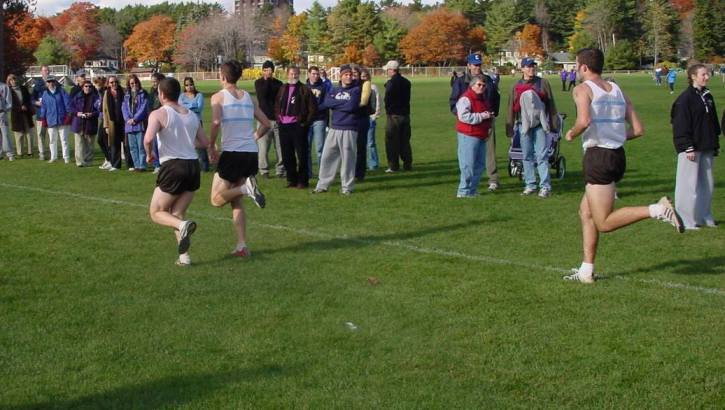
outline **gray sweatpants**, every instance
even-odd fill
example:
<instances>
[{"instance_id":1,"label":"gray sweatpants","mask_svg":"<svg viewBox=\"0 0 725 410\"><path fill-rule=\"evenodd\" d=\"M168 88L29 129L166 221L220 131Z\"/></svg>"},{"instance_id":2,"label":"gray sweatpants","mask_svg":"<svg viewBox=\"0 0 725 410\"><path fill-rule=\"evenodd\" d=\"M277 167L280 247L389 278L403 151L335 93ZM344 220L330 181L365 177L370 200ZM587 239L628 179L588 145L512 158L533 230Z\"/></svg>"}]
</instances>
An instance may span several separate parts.
<instances>
[{"instance_id":1,"label":"gray sweatpants","mask_svg":"<svg viewBox=\"0 0 725 410\"><path fill-rule=\"evenodd\" d=\"M685 227L693 227L697 225L714 224L714 219L712 213L711 206L714 184L712 169L713 159L713 151L695 152L695 161L687 160L685 152L679 153L677 166L675 196L675 208L682 218Z\"/></svg>"},{"instance_id":2,"label":"gray sweatpants","mask_svg":"<svg viewBox=\"0 0 725 410\"><path fill-rule=\"evenodd\" d=\"M341 130L330 128L325 140L320 164L319 177L316 190L327 190L334 180L338 166L341 163L340 175L341 179L342 192L352 192L354 188L355 168L356 163L357 147L356 143L357 135L357 131L353 130Z\"/></svg>"},{"instance_id":3,"label":"gray sweatpants","mask_svg":"<svg viewBox=\"0 0 725 410\"><path fill-rule=\"evenodd\" d=\"M270 120L271 127L265 135L257 140L258 150L258 166L260 174L265 175L269 175L270 170L269 163L269 154L270 146L274 148L276 158L275 169L277 176L285 176L285 169L283 164L278 125L276 121Z\"/></svg>"},{"instance_id":4,"label":"gray sweatpants","mask_svg":"<svg viewBox=\"0 0 725 410\"><path fill-rule=\"evenodd\" d=\"M489 132L489 136L486 140L486 168L488 179L489 184L494 183L498 184L499 180L497 171L496 156L496 142L495 121L495 117L491 121L491 127Z\"/></svg>"}]
</instances>

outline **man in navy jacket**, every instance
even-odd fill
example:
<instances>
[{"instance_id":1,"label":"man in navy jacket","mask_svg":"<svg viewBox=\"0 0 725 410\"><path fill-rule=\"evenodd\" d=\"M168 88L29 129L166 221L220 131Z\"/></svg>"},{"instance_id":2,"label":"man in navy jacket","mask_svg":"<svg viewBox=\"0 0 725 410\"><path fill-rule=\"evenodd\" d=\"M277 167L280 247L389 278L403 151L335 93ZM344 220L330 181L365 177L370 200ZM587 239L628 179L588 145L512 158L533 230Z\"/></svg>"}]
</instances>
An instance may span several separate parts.
<instances>
[{"instance_id":1,"label":"man in navy jacket","mask_svg":"<svg viewBox=\"0 0 725 410\"><path fill-rule=\"evenodd\" d=\"M353 81L351 65L343 65L340 69L340 86L334 88L327 94L323 103L319 106L319 110L330 109L331 113L331 122L324 146L320 166L318 183L313 193L327 192L330 185L334 180L338 165L341 161L340 175L342 188L340 192L344 195L350 195L354 189L358 116L359 107L361 96L361 89L359 83Z\"/></svg>"}]
</instances>

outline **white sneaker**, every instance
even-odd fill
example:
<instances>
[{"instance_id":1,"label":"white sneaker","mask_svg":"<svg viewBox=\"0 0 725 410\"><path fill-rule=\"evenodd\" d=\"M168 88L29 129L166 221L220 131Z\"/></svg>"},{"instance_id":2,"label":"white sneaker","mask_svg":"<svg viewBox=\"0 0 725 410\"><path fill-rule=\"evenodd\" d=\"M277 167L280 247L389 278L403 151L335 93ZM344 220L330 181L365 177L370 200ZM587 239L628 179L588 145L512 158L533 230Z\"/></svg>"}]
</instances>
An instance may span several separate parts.
<instances>
[{"instance_id":1,"label":"white sneaker","mask_svg":"<svg viewBox=\"0 0 725 410\"><path fill-rule=\"evenodd\" d=\"M523 196L528 196L533 194L536 193L537 189L536 188L532 188L526 187L521 194Z\"/></svg>"},{"instance_id":2,"label":"white sneaker","mask_svg":"<svg viewBox=\"0 0 725 410\"><path fill-rule=\"evenodd\" d=\"M548 198L551 194L551 192L549 188L542 188L539 192L538 197L543 198Z\"/></svg>"},{"instance_id":3,"label":"white sneaker","mask_svg":"<svg viewBox=\"0 0 725 410\"><path fill-rule=\"evenodd\" d=\"M494 192L498 190L499 184L495 182L489 184L488 189L489 192Z\"/></svg>"},{"instance_id":4,"label":"white sneaker","mask_svg":"<svg viewBox=\"0 0 725 410\"><path fill-rule=\"evenodd\" d=\"M98 167L99 169L103 170L107 170L111 168L111 166L110 162L106 160L103 164Z\"/></svg>"},{"instance_id":5,"label":"white sneaker","mask_svg":"<svg viewBox=\"0 0 725 410\"><path fill-rule=\"evenodd\" d=\"M120 170L117 168L111 167L109 168L108 169L109 172L114 172Z\"/></svg>"},{"instance_id":6,"label":"white sneaker","mask_svg":"<svg viewBox=\"0 0 725 410\"><path fill-rule=\"evenodd\" d=\"M153 174L158 174L160 172L160 168L154 168Z\"/></svg>"},{"instance_id":7,"label":"white sneaker","mask_svg":"<svg viewBox=\"0 0 725 410\"><path fill-rule=\"evenodd\" d=\"M675 210L667 196L663 196L656 204L661 205L663 210L661 214L656 216L655 218L662 221L667 222L674 226L679 233L683 233L685 229L683 222L679 214Z\"/></svg>"},{"instance_id":8,"label":"white sneaker","mask_svg":"<svg viewBox=\"0 0 725 410\"><path fill-rule=\"evenodd\" d=\"M573 268L570 275L563 276L562 280L563 279L569 281L581 282L582 283L591 284L595 282L595 278L594 274L588 275L582 275L577 268Z\"/></svg>"},{"instance_id":9,"label":"white sneaker","mask_svg":"<svg viewBox=\"0 0 725 410\"><path fill-rule=\"evenodd\" d=\"M197 226L195 222L190 220L182 222L181 228L179 230L180 236L178 246L178 252L180 255L187 252L191 244L190 237L194 232Z\"/></svg>"},{"instance_id":10,"label":"white sneaker","mask_svg":"<svg viewBox=\"0 0 725 410\"><path fill-rule=\"evenodd\" d=\"M260 191L254 176L249 176L245 182L245 185L250 193L250 197L256 205L260 208L264 208L266 206L265 195Z\"/></svg>"},{"instance_id":11,"label":"white sneaker","mask_svg":"<svg viewBox=\"0 0 725 410\"><path fill-rule=\"evenodd\" d=\"M393 173L397 172L397 171L390 169L392 168L388 168L383 172L388 173Z\"/></svg>"},{"instance_id":12,"label":"white sneaker","mask_svg":"<svg viewBox=\"0 0 725 410\"><path fill-rule=\"evenodd\" d=\"M178 258L175 263L178 266L183 267L187 267L191 265L191 259L188 253L183 253L185 254L180 254Z\"/></svg>"}]
</instances>

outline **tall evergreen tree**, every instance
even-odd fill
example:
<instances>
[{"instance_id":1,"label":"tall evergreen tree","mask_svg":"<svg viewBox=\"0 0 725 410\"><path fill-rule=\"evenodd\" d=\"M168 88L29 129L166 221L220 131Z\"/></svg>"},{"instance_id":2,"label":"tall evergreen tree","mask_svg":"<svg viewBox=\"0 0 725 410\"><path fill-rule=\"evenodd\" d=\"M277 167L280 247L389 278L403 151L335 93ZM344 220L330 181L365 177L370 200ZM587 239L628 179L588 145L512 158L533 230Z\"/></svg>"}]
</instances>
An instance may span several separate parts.
<instances>
[{"instance_id":1,"label":"tall evergreen tree","mask_svg":"<svg viewBox=\"0 0 725 410\"><path fill-rule=\"evenodd\" d=\"M722 56L725 52L725 33L723 33L725 22L722 21L725 17L725 3L721 0L697 0L695 6L695 14L693 20L693 39L696 58L702 61L708 61L714 56Z\"/></svg>"},{"instance_id":2,"label":"tall evergreen tree","mask_svg":"<svg viewBox=\"0 0 725 410\"><path fill-rule=\"evenodd\" d=\"M490 3L489 1L479 0L444 0L443 5L452 10L458 10L474 25L484 25L485 23L486 13Z\"/></svg>"},{"instance_id":3,"label":"tall evergreen tree","mask_svg":"<svg viewBox=\"0 0 725 410\"><path fill-rule=\"evenodd\" d=\"M643 14L643 20L649 52L653 56L655 65L662 59L672 59L675 54L675 47L674 36L677 31L677 17L668 0L649 0Z\"/></svg>"},{"instance_id":4,"label":"tall evergreen tree","mask_svg":"<svg viewBox=\"0 0 725 410\"><path fill-rule=\"evenodd\" d=\"M496 53L506 47L512 37L512 33L520 28L526 21L516 20L516 12L517 4L515 0L501 0L493 5L488 13L486 27L488 38L487 46L489 53Z\"/></svg>"},{"instance_id":5,"label":"tall evergreen tree","mask_svg":"<svg viewBox=\"0 0 725 410\"><path fill-rule=\"evenodd\" d=\"M307 20L304 29L305 34L307 38L307 42L308 52L316 54L318 53L328 55L330 52L328 27L327 22L328 13L317 0L315 0L307 13Z\"/></svg>"}]
</instances>

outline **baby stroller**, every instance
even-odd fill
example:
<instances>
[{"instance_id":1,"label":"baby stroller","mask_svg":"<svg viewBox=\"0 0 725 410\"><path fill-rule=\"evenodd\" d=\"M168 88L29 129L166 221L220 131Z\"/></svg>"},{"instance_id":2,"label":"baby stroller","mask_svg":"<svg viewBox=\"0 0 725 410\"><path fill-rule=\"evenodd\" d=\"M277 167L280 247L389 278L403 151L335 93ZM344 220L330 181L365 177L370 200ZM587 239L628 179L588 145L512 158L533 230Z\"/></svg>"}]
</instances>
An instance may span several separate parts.
<instances>
[{"instance_id":1,"label":"baby stroller","mask_svg":"<svg viewBox=\"0 0 725 410\"><path fill-rule=\"evenodd\" d=\"M566 172L566 160L564 156L560 155L560 150L559 143L562 137L562 131L564 128L564 122L567 114L559 113L560 124L558 133L550 132L546 132L547 148L547 153L550 169L555 170L555 177L559 179L563 179ZM514 128L514 133L508 153L509 160L508 167L509 176L517 176L521 180L523 177L523 153L521 148L519 127L517 124Z\"/></svg>"}]
</instances>

